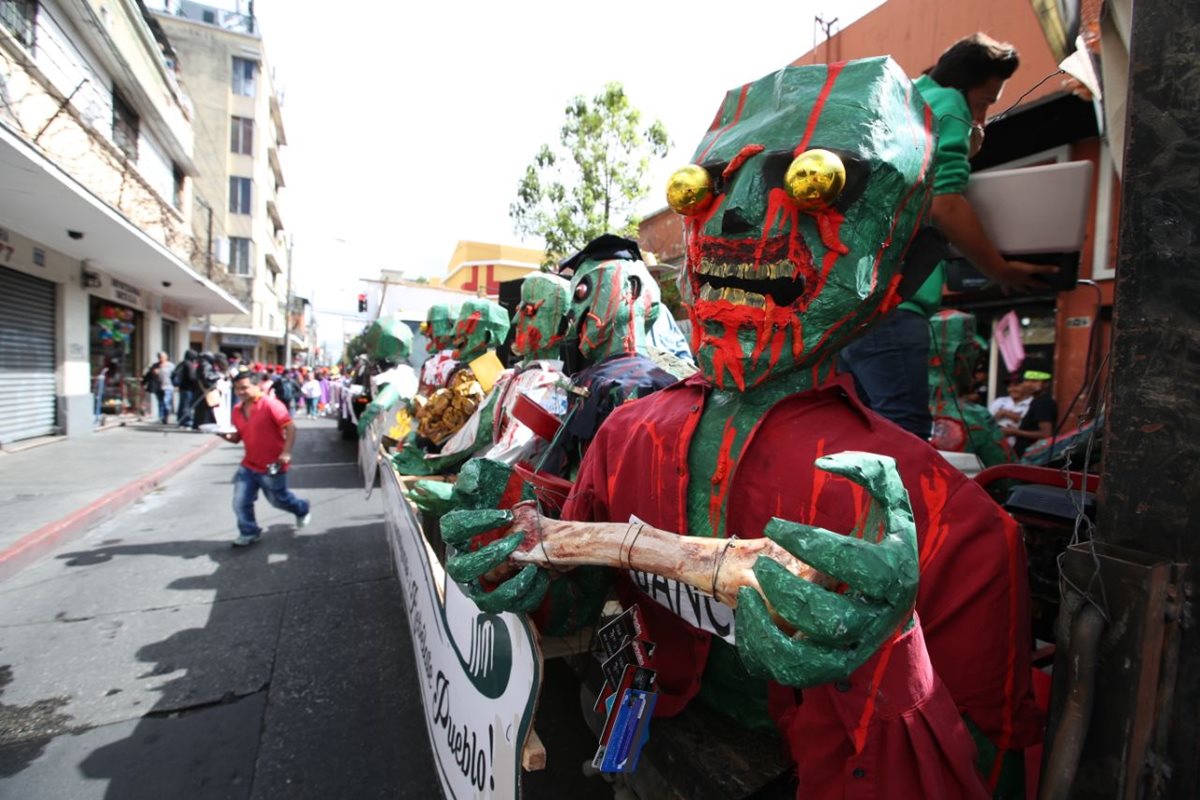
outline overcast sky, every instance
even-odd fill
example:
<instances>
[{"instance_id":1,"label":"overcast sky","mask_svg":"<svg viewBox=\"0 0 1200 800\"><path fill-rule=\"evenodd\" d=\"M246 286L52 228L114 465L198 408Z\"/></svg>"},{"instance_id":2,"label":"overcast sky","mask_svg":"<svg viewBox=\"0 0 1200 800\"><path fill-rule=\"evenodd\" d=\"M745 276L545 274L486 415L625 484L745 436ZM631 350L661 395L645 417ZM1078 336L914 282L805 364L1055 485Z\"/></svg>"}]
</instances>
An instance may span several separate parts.
<instances>
[{"instance_id":1,"label":"overcast sky","mask_svg":"<svg viewBox=\"0 0 1200 800\"><path fill-rule=\"evenodd\" d=\"M284 94L283 115L289 145L282 152L287 189L282 208L285 224L295 237L296 292L313 298L317 311L352 312L362 277L377 277L380 268L399 269L412 276L442 274L458 239L520 244L507 214L518 180L540 145L556 140L566 104L576 93L591 97L608 81L619 81L646 120L662 119L675 145L666 159L654 164L646 213L664 205L662 191L671 170L687 161L719 105L724 91L778 69L814 46L815 15L840 18L835 31L880 4L880 0L802 0L737 3L612 0L586 3L542 0L413 4L377 1L343 4L256 0L268 56ZM212 0L231 9L236 0Z\"/></svg>"}]
</instances>

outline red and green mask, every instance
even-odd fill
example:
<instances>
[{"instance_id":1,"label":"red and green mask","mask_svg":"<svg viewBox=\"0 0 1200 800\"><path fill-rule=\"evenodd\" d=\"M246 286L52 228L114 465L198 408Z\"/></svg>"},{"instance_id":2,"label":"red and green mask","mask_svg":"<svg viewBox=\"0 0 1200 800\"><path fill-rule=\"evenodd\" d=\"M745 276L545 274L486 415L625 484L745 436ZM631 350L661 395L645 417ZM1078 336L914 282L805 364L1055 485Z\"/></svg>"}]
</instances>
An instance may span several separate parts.
<instances>
[{"instance_id":1,"label":"red and green mask","mask_svg":"<svg viewBox=\"0 0 1200 800\"><path fill-rule=\"evenodd\" d=\"M880 314L898 304L901 264L924 218L931 198L932 120L927 108L899 66L886 57L836 64L787 68L728 93L689 165L672 175L667 202L686 218L687 274L683 282L693 324L693 345L701 371L718 386L744 391L789 370L810 369L817 375L847 341Z\"/></svg>"},{"instance_id":2,"label":"red and green mask","mask_svg":"<svg viewBox=\"0 0 1200 800\"><path fill-rule=\"evenodd\" d=\"M471 361L503 343L507 335L510 323L507 311L497 303L481 298L467 300L462 306L455 326L452 346L456 349L454 355L457 360L467 362Z\"/></svg>"},{"instance_id":3,"label":"red and green mask","mask_svg":"<svg viewBox=\"0 0 1200 800\"><path fill-rule=\"evenodd\" d=\"M641 261L608 259L584 261L577 269L570 283L570 336L577 341L578 350L586 362L595 362L616 354L645 354L647 325L655 305L648 289L654 281Z\"/></svg>"},{"instance_id":4,"label":"red and green mask","mask_svg":"<svg viewBox=\"0 0 1200 800\"><path fill-rule=\"evenodd\" d=\"M428 309L425 322L421 327L421 332L427 338L426 349L428 353L435 353L449 349L453 346L454 333L459 309L448 304L434 304Z\"/></svg>"},{"instance_id":5,"label":"red and green mask","mask_svg":"<svg viewBox=\"0 0 1200 800\"><path fill-rule=\"evenodd\" d=\"M570 283L562 277L545 273L533 273L522 281L520 305L517 310L515 336L511 350L528 362L539 359L557 359L559 355L559 345L563 338L564 321L567 313Z\"/></svg>"}]
</instances>

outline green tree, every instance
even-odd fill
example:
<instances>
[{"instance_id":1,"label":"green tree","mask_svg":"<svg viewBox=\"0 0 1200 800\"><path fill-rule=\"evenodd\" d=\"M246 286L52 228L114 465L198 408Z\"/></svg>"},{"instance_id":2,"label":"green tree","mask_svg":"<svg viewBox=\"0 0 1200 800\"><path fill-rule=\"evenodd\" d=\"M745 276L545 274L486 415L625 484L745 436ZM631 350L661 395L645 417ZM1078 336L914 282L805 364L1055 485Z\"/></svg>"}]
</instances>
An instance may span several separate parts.
<instances>
[{"instance_id":1,"label":"green tree","mask_svg":"<svg viewBox=\"0 0 1200 800\"><path fill-rule=\"evenodd\" d=\"M590 101L579 95L568 104L558 146L543 144L518 183L517 198L508 211L518 235L536 235L546 242L546 265L552 264L606 231L635 237L639 220L633 210L648 193L645 178L651 158L664 158L670 145L666 129L658 120L642 128L640 112L632 106L621 84L612 81Z\"/></svg>"}]
</instances>

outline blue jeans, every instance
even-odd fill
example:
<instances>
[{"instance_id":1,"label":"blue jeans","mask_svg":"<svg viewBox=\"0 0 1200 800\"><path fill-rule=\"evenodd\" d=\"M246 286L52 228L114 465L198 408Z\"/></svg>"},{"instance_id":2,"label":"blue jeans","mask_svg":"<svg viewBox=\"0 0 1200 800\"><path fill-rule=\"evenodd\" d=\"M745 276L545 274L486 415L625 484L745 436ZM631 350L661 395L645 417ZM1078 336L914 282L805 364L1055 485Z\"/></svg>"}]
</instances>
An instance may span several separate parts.
<instances>
[{"instance_id":1,"label":"blue jeans","mask_svg":"<svg viewBox=\"0 0 1200 800\"><path fill-rule=\"evenodd\" d=\"M257 537L263 532L256 522L254 507L260 488L270 504L299 517L306 515L310 508L310 503L295 496L287 487L287 473L282 472L274 476L254 471L240 465L234 479L233 507L237 520L239 532L242 536Z\"/></svg>"},{"instance_id":2,"label":"blue jeans","mask_svg":"<svg viewBox=\"0 0 1200 800\"><path fill-rule=\"evenodd\" d=\"M174 391L174 387L166 387L156 394L158 405L158 412L160 420L163 424L167 423L172 410Z\"/></svg>"},{"instance_id":3,"label":"blue jeans","mask_svg":"<svg viewBox=\"0 0 1200 800\"><path fill-rule=\"evenodd\" d=\"M839 370L852 374L859 398L871 409L922 439L928 440L932 430L932 418L929 408L929 382L930 331L928 319L924 315L897 308L863 335L846 346L839 355Z\"/></svg>"},{"instance_id":4,"label":"blue jeans","mask_svg":"<svg viewBox=\"0 0 1200 800\"><path fill-rule=\"evenodd\" d=\"M179 401L177 413L177 420L180 426L189 427L194 427L194 405L195 399L194 392L190 389L181 388L179 391Z\"/></svg>"}]
</instances>

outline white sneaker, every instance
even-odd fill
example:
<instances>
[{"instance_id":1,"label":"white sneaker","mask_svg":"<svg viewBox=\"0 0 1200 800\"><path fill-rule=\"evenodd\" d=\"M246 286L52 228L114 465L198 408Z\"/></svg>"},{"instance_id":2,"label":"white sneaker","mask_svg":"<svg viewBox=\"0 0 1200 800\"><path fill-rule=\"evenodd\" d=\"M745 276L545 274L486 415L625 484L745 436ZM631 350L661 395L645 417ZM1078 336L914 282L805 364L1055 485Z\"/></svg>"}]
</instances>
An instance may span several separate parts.
<instances>
[{"instance_id":1,"label":"white sneaker","mask_svg":"<svg viewBox=\"0 0 1200 800\"><path fill-rule=\"evenodd\" d=\"M300 529L308 526L312 518L311 510L303 516L296 516L296 527Z\"/></svg>"},{"instance_id":2,"label":"white sneaker","mask_svg":"<svg viewBox=\"0 0 1200 800\"><path fill-rule=\"evenodd\" d=\"M261 534L254 536L239 535L232 543L233 546L238 547L245 547L254 544L261 538Z\"/></svg>"}]
</instances>

